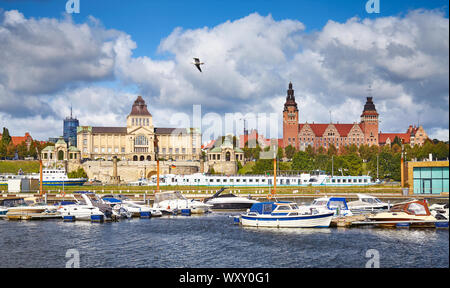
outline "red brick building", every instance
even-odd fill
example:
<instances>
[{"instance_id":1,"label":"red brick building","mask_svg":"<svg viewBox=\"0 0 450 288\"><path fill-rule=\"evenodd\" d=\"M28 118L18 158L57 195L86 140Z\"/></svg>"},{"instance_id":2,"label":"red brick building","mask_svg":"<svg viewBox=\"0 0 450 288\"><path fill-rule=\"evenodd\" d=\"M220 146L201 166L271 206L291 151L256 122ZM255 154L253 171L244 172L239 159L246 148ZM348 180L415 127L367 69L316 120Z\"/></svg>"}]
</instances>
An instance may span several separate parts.
<instances>
[{"instance_id":1,"label":"red brick building","mask_svg":"<svg viewBox=\"0 0 450 288\"><path fill-rule=\"evenodd\" d=\"M290 145L299 150L305 150L308 145L316 149L320 147L327 149L332 145L339 149L354 144L358 147L362 145L381 145L390 144L396 136L400 137L405 143L423 145L424 141L428 138L422 126L418 127L410 126L406 133L383 133L379 132L379 115L377 111L372 97L367 97L359 123L347 123L343 124L337 123L320 124L316 123L298 123L299 113L295 99L292 83L289 83L286 100L283 111L283 148Z\"/></svg>"},{"instance_id":2,"label":"red brick building","mask_svg":"<svg viewBox=\"0 0 450 288\"><path fill-rule=\"evenodd\" d=\"M24 136L11 136L11 141L14 146L16 146L22 143L23 142L25 142L28 148L28 150L30 146L33 140L33 139L29 133L27 131ZM0 142L2 138L2 135L0 132Z\"/></svg>"}]
</instances>

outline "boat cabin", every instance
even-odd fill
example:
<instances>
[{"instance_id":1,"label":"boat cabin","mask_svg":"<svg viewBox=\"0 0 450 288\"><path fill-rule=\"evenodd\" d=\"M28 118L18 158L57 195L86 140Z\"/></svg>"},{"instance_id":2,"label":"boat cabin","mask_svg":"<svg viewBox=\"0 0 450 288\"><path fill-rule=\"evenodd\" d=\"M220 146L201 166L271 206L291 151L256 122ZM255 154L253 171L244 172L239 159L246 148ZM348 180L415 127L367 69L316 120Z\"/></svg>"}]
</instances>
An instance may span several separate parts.
<instances>
[{"instance_id":1,"label":"boat cabin","mask_svg":"<svg viewBox=\"0 0 450 288\"><path fill-rule=\"evenodd\" d=\"M265 202L257 203L253 204L251 208L250 209L249 214L253 213L261 215L267 214L276 215L294 215L291 213L297 213L299 208L296 203L292 202L282 201L278 202Z\"/></svg>"},{"instance_id":2,"label":"boat cabin","mask_svg":"<svg viewBox=\"0 0 450 288\"><path fill-rule=\"evenodd\" d=\"M416 200L404 203L400 203L393 205L390 211L394 213L397 212L404 212L410 215L425 216L430 216L431 214L428 208L428 204L427 204L426 200Z\"/></svg>"}]
</instances>

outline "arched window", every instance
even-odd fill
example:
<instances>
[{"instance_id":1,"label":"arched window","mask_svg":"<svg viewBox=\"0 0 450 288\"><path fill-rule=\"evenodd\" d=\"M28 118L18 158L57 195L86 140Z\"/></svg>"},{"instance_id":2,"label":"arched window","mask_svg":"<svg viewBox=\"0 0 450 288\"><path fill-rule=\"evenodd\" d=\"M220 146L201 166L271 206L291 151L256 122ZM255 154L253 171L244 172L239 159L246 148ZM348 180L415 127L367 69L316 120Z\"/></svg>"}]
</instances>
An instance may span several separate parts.
<instances>
[{"instance_id":1,"label":"arched window","mask_svg":"<svg viewBox=\"0 0 450 288\"><path fill-rule=\"evenodd\" d=\"M138 156L136 155L133 156L133 161L138 161Z\"/></svg>"},{"instance_id":2,"label":"arched window","mask_svg":"<svg viewBox=\"0 0 450 288\"><path fill-rule=\"evenodd\" d=\"M149 154L147 157L147 161L151 161L151 156Z\"/></svg>"},{"instance_id":3,"label":"arched window","mask_svg":"<svg viewBox=\"0 0 450 288\"><path fill-rule=\"evenodd\" d=\"M145 159L145 158L142 154L140 157L140 161L144 161Z\"/></svg>"},{"instance_id":4,"label":"arched window","mask_svg":"<svg viewBox=\"0 0 450 288\"><path fill-rule=\"evenodd\" d=\"M146 137L143 135L138 135L135 139L134 144L137 146L146 146L148 145L148 141L147 137Z\"/></svg>"},{"instance_id":5,"label":"arched window","mask_svg":"<svg viewBox=\"0 0 450 288\"><path fill-rule=\"evenodd\" d=\"M230 161L231 159L231 153L230 152L226 152L226 161Z\"/></svg>"}]
</instances>

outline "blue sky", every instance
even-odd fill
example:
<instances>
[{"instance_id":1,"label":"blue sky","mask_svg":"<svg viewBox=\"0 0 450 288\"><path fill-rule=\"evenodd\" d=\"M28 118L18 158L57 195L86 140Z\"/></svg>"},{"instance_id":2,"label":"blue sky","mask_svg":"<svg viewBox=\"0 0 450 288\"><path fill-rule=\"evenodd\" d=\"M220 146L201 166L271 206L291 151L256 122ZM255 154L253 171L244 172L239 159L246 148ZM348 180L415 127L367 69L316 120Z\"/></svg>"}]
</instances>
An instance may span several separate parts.
<instances>
[{"instance_id":1,"label":"blue sky","mask_svg":"<svg viewBox=\"0 0 450 288\"><path fill-rule=\"evenodd\" d=\"M65 10L67 0L0 0L0 122L0 127L8 127L13 135L22 135L26 132L41 140L62 135L62 119L70 113L70 103L81 125L104 126L124 126L124 120L136 96L141 94L148 104L156 127L180 127L174 116L178 113L192 114L192 105L201 104L203 114L215 113L224 118L226 113L274 113L281 118L268 124L278 127L275 137L282 137L281 115L288 83L292 80L300 113L300 122L328 123L331 110L334 122L351 123L359 121L369 84L381 119L380 130L384 132L404 132L409 125L421 124L432 138L448 140L449 128L449 42L448 1L428 0L380 0L380 13L368 14L365 9L367 0L316 1L274 1L260 0L222 1L80 0L80 13L68 15ZM205 63L200 74L189 62L200 54ZM214 127L214 131L224 132L223 127Z\"/></svg>"},{"instance_id":2,"label":"blue sky","mask_svg":"<svg viewBox=\"0 0 450 288\"><path fill-rule=\"evenodd\" d=\"M255 12L264 15L271 14L275 20L292 19L299 19L306 27L306 31L321 29L329 20L343 22L352 17L371 18L404 15L410 10L419 9L440 9L448 17L448 1L436 0L380 0L380 13L368 14L365 9L367 0L283 0L276 1L262 0L197 0L193 1L181 0L133 0L129 1L119 0L80 0L80 14L72 14L74 21L78 23L85 22L90 15L100 20L105 27L111 29L116 29L127 32L137 43L137 49L133 51L135 56L148 56L154 58L166 57L156 52L161 39L167 37L177 26L186 29L193 29L205 27L212 27L224 22L239 19ZM66 0L0 0L0 6L6 10L17 9L27 17L32 17L36 18L47 17L57 18L64 17Z\"/></svg>"}]
</instances>

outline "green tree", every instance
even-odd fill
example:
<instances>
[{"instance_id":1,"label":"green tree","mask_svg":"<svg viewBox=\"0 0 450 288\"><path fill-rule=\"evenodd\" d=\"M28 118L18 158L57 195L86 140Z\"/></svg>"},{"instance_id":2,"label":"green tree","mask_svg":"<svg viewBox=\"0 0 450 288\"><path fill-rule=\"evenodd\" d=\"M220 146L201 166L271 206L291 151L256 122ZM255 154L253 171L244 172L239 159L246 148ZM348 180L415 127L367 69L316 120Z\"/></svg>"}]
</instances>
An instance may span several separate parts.
<instances>
[{"instance_id":1,"label":"green tree","mask_svg":"<svg viewBox=\"0 0 450 288\"><path fill-rule=\"evenodd\" d=\"M296 149L291 145L287 145L289 146L285 147L285 152L286 158L290 159L291 161L296 151Z\"/></svg>"},{"instance_id":2,"label":"green tree","mask_svg":"<svg viewBox=\"0 0 450 288\"><path fill-rule=\"evenodd\" d=\"M278 147L277 156L277 158L281 160L283 157L284 159L284 152L282 147Z\"/></svg>"},{"instance_id":3,"label":"green tree","mask_svg":"<svg viewBox=\"0 0 450 288\"><path fill-rule=\"evenodd\" d=\"M308 171L312 169L313 168L312 161L311 157L306 152L302 151L299 151L294 154L292 162L292 168L293 170L304 171Z\"/></svg>"},{"instance_id":4,"label":"green tree","mask_svg":"<svg viewBox=\"0 0 450 288\"><path fill-rule=\"evenodd\" d=\"M9 130L5 127L3 127L3 130L1 142L2 142L7 146L9 145L11 141L11 137L9 133Z\"/></svg>"},{"instance_id":5,"label":"green tree","mask_svg":"<svg viewBox=\"0 0 450 288\"><path fill-rule=\"evenodd\" d=\"M252 169L252 174L264 174L268 172L273 171L274 167L273 166L273 160L271 159L260 159L256 161L255 164Z\"/></svg>"},{"instance_id":6,"label":"green tree","mask_svg":"<svg viewBox=\"0 0 450 288\"><path fill-rule=\"evenodd\" d=\"M399 145L401 148L402 142L402 140L397 136L395 136L395 137L392 143L391 142L391 147L395 144Z\"/></svg>"},{"instance_id":7,"label":"green tree","mask_svg":"<svg viewBox=\"0 0 450 288\"><path fill-rule=\"evenodd\" d=\"M327 153L329 156L336 155L337 155L337 151L336 147L332 144L331 143L328 149Z\"/></svg>"},{"instance_id":8,"label":"green tree","mask_svg":"<svg viewBox=\"0 0 450 288\"><path fill-rule=\"evenodd\" d=\"M67 174L68 178L88 178L88 176L87 174L82 167L80 167L76 170L72 171L68 173Z\"/></svg>"}]
</instances>

